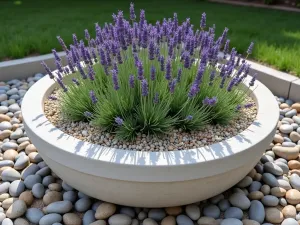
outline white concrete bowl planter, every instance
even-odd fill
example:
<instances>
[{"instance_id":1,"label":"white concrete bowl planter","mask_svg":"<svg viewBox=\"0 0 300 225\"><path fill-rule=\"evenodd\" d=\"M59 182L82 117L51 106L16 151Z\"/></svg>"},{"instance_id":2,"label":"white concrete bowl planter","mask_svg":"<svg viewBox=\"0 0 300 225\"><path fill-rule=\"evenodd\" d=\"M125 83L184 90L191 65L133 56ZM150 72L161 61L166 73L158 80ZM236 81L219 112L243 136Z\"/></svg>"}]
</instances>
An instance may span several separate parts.
<instances>
[{"instance_id":1,"label":"white concrete bowl planter","mask_svg":"<svg viewBox=\"0 0 300 225\"><path fill-rule=\"evenodd\" d=\"M124 205L146 207L164 207L182 205L206 199L222 192L234 185L244 177L255 165L274 136L279 115L277 102L270 91L262 83L257 82L251 97L256 101L258 109L256 120L242 133L219 143L200 148L188 150L165 152L148 152L130 151L105 147L82 141L64 133L53 125L46 117L43 109L45 100L51 93L55 87L53 80L46 76L32 86L23 99L22 108L24 123L27 134L39 151L40 155L56 174L73 187L91 196L102 200Z\"/></svg>"}]
</instances>

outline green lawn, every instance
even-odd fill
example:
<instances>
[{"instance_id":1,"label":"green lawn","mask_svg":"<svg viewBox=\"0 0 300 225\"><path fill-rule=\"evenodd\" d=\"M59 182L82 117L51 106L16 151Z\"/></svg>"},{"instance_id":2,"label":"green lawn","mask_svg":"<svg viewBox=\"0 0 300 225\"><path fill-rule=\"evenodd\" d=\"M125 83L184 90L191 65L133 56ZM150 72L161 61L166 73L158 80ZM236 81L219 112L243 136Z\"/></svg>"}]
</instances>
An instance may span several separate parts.
<instances>
[{"instance_id":1,"label":"green lawn","mask_svg":"<svg viewBox=\"0 0 300 225\"><path fill-rule=\"evenodd\" d=\"M300 13L228 5L192 0L140 0L135 3L136 9L146 9L146 17L151 23L164 17L172 17L173 12L177 12L180 20L190 17L193 23L198 27L202 12L206 12L209 25L216 24L217 30L217 34L220 34L226 25L230 29L229 36L231 40L231 47L235 46L241 53L246 51L250 41L254 41L256 45L252 57L256 60L281 70L300 75ZM79 38L83 38L83 30L87 28L93 33L95 22L103 23L112 19L111 15L119 9L124 11L125 15L128 15L130 1L120 0L81 0L23 0L21 5L13 4L13 0L2 0L0 3L0 61L12 58L20 58L34 54L43 54L48 53L54 48L61 50L56 38L58 34L64 39L66 43L71 43L72 33L77 33Z\"/></svg>"}]
</instances>

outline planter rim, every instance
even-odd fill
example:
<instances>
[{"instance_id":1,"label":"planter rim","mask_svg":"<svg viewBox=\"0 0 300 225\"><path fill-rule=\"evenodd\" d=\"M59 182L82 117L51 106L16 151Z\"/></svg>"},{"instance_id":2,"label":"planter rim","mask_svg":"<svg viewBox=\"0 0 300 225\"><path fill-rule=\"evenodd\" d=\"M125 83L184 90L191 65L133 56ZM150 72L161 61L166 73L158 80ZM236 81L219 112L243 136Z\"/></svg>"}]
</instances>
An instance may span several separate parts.
<instances>
[{"instance_id":1,"label":"planter rim","mask_svg":"<svg viewBox=\"0 0 300 225\"><path fill-rule=\"evenodd\" d=\"M279 115L278 110L278 105L273 95L267 87L257 80L255 85L252 89L253 91L251 95L257 106L257 115L255 120L247 129L235 136L218 143L194 149L165 152L145 152L112 148L89 143L78 139L63 132L52 124L47 118L44 113L44 101L51 93L55 86L55 82L48 77L50 76L45 76L33 85L28 91L24 97L22 104L22 110L23 120L28 136L34 140L37 138L57 149L57 153L43 150L43 154L51 155L56 154L54 160L62 164L64 164L81 172L109 178L148 182L178 181L191 180L220 173L220 170L214 170L212 163L221 163L223 172L236 168L245 163L236 159L236 165L232 165L228 159L232 156L237 156L248 150L262 141L273 132L276 128ZM129 168L136 168L136 172L132 174L128 174ZM183 166L189 169L181 172L177 169ZM246 77L246 83L249 83L251 77ZM115 173L117 169L122 172ZM159 171L159 174L151 174ZM91 168L96 168L92 172ZM120 169L124 169L123 173Z\"/></svg>"}]
</instances>

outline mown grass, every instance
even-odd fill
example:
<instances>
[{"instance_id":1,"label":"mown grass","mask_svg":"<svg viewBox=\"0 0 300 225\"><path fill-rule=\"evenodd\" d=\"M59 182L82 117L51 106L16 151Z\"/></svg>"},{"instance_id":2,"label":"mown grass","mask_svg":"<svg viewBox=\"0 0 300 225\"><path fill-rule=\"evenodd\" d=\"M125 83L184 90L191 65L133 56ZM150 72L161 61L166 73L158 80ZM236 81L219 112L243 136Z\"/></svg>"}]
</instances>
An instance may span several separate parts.
<instances>
[{"instance_id":1,"label":"mown grass","mask_svg":"<svg viewBox=\"0 0 300 225\"><path fill-rule=\"evenodd\" d=\"M280 70L300 75L300 13L227 5L194 0L182 0L178 1L170 0L140 0L135 2L136 9L146 9L146 16L149 21L153 22L164 17L171 17L173 12L177 12L180 20L190 16L192 23L198 26L202 12L206 12L209 25L216 24L217 28L217 34L220 34L226 25L230 29L229 36L231 40L231 46L237 48L239 52L245 52L250 42L254 41L256 45L252 56L254 60L267 64ZM120 0L108 0L104 1L98 0L53 0L49 1L41 0L23 0L18 6L11 0L2 0L0 3L0 60L15 58L20 58L34 54L45 54L50 52L52 48L61 49L56 39L56 35L60 35L67 43L71 43L72 33L77 33L81 39L83 36L83 30L87 28L93 33L95 22L103 23L112 20L111 14L119 9L124 11L125 15L128 15L129 1Z\"/></svg>"}]
</instances>

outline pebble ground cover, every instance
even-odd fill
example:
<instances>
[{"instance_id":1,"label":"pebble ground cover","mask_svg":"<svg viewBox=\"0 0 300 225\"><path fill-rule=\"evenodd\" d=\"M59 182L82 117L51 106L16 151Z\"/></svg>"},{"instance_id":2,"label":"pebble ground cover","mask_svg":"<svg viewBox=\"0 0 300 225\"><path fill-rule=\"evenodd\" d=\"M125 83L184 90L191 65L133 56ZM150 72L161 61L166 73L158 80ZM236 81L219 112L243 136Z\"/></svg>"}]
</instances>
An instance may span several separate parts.
<instances>
[{"instance_id":1,"label":"pebble ground cover","mask_svg":"<svg viewBox=\"0 0 300 225\"><path fill-rule=\"evenodd\" d=\"M154 225L255 225L263 224L268 225L272 224L293 225L300 225L300 161L299 157L300 143L300 103L295 103L291 100L277 97L281 112L269 112L281 114L278 122L277 131L272 142L255 167L236 185L223 193L204 201L182 206L177 206L166 208L142 208L117 205L92 198L74 189L55 175L39 155L38 151L27 136L23 125L20 104L24 95L30 86L42 77L41 73L24 80L13 80L6 82L0 82L0 150L0 173L1 177L0 188L0 225L26 225L30 224L49 225Z\"/></svg>"}]
</instances>

